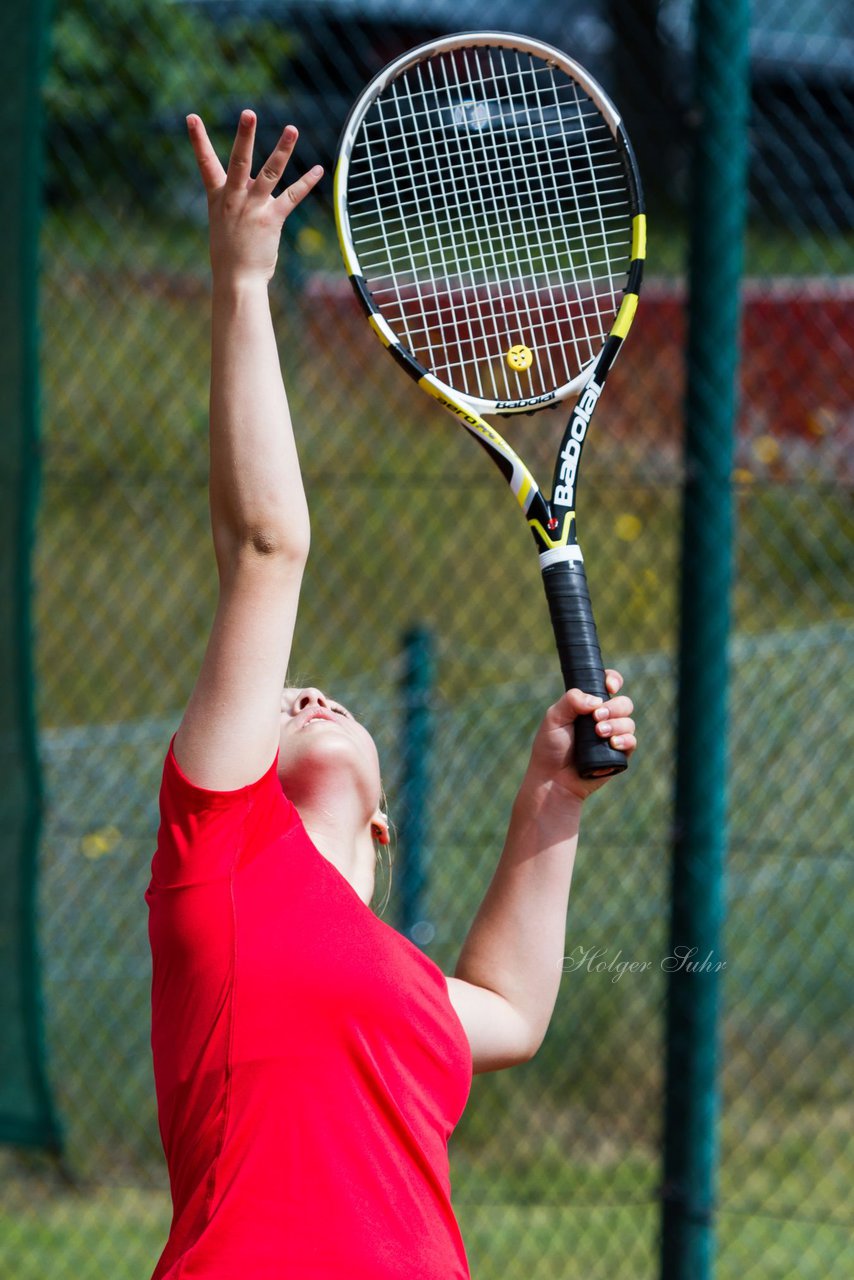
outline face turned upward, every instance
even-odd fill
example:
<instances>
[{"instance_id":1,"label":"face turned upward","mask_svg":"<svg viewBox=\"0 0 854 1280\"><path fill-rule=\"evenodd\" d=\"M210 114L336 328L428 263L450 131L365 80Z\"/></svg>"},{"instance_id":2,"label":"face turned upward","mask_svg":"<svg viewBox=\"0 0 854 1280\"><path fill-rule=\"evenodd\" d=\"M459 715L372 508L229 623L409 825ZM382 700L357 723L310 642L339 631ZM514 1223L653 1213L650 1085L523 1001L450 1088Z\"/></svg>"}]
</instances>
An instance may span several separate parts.
<instances>
[{"instance_id":1,"label":"face turned upward","mask_svg":"<svg viewBox=\"0 0 854 1280\"><path fill-rule=\"evenodd\" d=\"M378 754L372 737L347 708L315 687L296 688L286 687L282 692L278 773L284 789L297 808L316 809L339 805L351 811L356 827L370 826L371 835L382 843L388 843L388 826L381 809L381 781Z\"/></svg>"}]
</instances>

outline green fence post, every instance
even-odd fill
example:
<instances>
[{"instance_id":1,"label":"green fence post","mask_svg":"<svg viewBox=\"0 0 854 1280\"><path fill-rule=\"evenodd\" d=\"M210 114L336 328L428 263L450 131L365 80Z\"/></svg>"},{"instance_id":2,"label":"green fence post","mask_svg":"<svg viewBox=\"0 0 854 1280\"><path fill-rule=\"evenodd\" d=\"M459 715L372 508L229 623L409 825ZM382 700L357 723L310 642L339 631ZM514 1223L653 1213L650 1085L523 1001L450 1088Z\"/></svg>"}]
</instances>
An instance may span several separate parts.
<instances>
[{"instance_id":1,"label":"green fence post","mask_svg":"<svg viewBox=\"0 0 854 1280\"><path fill-rule=\"evenodd\" d=\"M425 855L432 721L430 702L434 680L433 636L425 627L413 627L403 637L404 655L403 691L404 717L402 749L401 817L398 828L402 857L401 890L402 931L420 946L430 942L435 931L426 917L423 898L426 881Z\"/></svg>"},{"instance_id":2,"label":"green fence post","mask_svg":"<svg viewBox=\"0 0 854 1280\"><path fill-rule=\"evenodd\" d=\"M717 1052L724 863L726 843L726 773L728 649L732 547L731 476L739 348L739 296L745 204L748 96L748 0L697 0L695 24L695 93L696 129L693 155L690 261L690 298L685 437L676 791L668 991L661 1280L705 1280L713 1274L718 1109Z\"/></svg>"},{"instance_id":3,"label":"green fence post","mask_svg":"<svg viewBox=\"0 0 854 1280\"><path fill-rule=\"evenodd\" d=\"M4 887L0 899L0 1140L61 1151L61 1134L47 1079L36 929L36 875L41 813L41 780L37 750L31 623L31 562L39 479L37 271L41 197L42 126L40 97L48 7L42 0L19 0L5 8L0 23L0 76L3 86L0 135L0 327L0 597L6 604L0 616L0 878Z\"/></svg>"}]
</instances>

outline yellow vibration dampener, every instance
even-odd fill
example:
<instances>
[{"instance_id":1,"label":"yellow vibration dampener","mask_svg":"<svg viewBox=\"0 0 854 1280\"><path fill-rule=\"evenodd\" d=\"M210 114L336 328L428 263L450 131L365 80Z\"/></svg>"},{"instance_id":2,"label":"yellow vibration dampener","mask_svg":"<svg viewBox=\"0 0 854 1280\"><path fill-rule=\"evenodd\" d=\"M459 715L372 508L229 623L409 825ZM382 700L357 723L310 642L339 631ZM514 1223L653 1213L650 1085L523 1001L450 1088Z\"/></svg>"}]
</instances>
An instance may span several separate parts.
<instances>
[{"instance_id":1,"label":"yellow vibration dampener","mask_svg":"<svg viewBox=\"0 0 854 1280\"><path fill-rule=\"evenodd\" d=\"M533 354L531 350L524 345L520 344L511 347L507 353L506 360L511 369L518 371L523 371L529 369L533 362Z\"/></svg>"}]
</instances>

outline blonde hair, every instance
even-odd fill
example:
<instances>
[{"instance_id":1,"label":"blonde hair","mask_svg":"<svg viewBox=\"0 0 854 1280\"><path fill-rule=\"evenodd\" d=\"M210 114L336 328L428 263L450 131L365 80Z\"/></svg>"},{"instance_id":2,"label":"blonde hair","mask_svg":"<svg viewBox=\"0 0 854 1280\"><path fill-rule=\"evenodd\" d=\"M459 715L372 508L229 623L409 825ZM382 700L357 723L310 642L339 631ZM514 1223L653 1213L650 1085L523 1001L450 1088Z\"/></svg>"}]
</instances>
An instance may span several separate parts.
<instances>
[{"instance_id":1,"label":"blonde hair","mask_svg":"<svg viewBox=\"0 0 854 1280\"><path fill-rule=\"evenodd\" d=\"M374 838L377 868L384 867L386 879L385 891L381 903L374 909L377 915L382 917L388 905L391 894L393 874L393 846L392 842L396 832L388 815L388 803L384 788L381 786L380 808L388 823L389 843L384 845L378 840Z\"/></svg>"}]
</instances>

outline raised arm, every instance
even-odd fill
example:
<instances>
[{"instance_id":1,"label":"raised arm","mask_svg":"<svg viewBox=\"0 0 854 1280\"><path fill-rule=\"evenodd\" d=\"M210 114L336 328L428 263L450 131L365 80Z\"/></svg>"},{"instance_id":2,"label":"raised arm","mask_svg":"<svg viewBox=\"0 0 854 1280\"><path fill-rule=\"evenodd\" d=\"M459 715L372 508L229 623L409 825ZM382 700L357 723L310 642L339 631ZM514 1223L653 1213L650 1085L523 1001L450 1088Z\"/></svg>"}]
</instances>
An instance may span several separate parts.
<instances>
[{"instance_id":1,"label":"raised arm","mask_svg":"<svg viewBox=\"0 0 854 1280\"><path fill-rule=\"evenodd\" d=\"M208 198L213 283L210 412L210 514L219 582L218 604L201 670L175 740L178 762L194 783L215 790L231 790L256 780L271 764L278 745L281 692L285 679L309 539L309 520L266 290L275 269L282 226L289 212L307 195L323 173L317 166L276 198L271 195L293 152L298 132L289 125L254 181L250 175L256 121L253 112L243 111L226 172L217 158L199 116L188 116L189 133Z\"/></svg>"},{"instance_id":2,"label":"raised arm","mask_svg":"<svg viewBox=\"0 0 854 1280\"><path fill-rule=\"evenodd\" d=\"M601 735L630 755L636 745L632 703L626 696L613 696L605 703L572 689L548 710L535 739L527 772L515 801L505 845L492 880L463 947L454 976L447 978L450 998L466 1030L476 1071L496 1070L529 1059L537 1049L546 1033L559 989L565 945L567 907L584 799L607 780L581 780L572 764L573 724L579 715L593 712ZM609 692L618 695L623 679L611 670L605 674Z\"/></svg>"}]
</instances>

